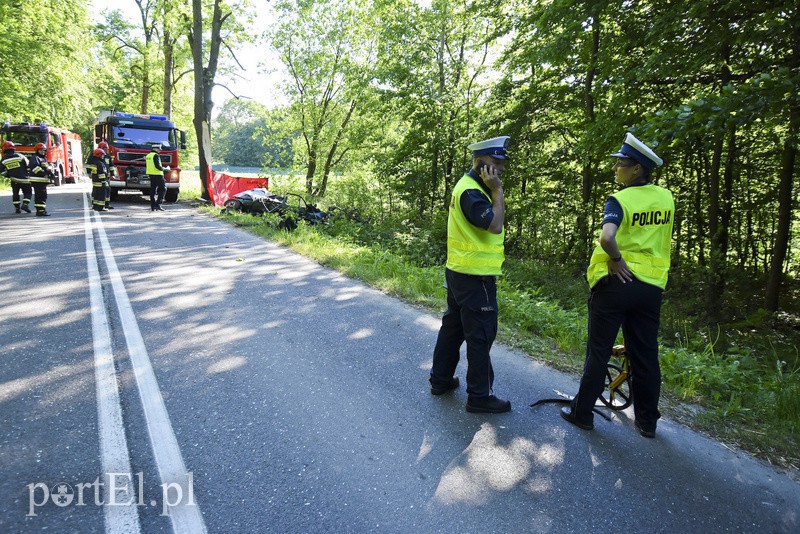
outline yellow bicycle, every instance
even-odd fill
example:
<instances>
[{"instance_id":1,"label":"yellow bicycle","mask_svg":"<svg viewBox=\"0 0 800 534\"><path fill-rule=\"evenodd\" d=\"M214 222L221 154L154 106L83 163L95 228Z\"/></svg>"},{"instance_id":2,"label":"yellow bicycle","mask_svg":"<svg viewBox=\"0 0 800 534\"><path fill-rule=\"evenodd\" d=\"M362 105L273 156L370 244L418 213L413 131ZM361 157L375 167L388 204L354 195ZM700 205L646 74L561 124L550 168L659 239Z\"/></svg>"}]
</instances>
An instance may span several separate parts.
<instances>
[{"instance_id":1,"label":"yellow bicycle","mask_svg":"<svg viewBox=\"0 0 800 534\"><path fill-rule=\"evenodd\" d=\"M624 345L617 345L612 348L612 358L617 358L620 363L611 362L607 365L605 387L600 397L601 402L610 409L618 411L623 410L630 406L633 401L631 393L630 380L630 364Z\"/></svg>"},{"instance_id":2,"label":"yellow bicycle","mask_svg":"<svg viewBox=\"0 0 800 534\"><path fill-rule=\"evenodd\" d=\"M616 361L609 361L606 371L605 386L599 400L607 407L615 411L620 411L629 407L633 401L630 384L631 380L630 364L624 345L617 345L612 348L612 358L616 358ZM559 398L552 398L542 399L530 405L532 407L546 403L558 403L569 404L572 398L555 391L563 396ZM609 421L610 417L594 407L593 411Z\"/></svg>"}]
</instances>

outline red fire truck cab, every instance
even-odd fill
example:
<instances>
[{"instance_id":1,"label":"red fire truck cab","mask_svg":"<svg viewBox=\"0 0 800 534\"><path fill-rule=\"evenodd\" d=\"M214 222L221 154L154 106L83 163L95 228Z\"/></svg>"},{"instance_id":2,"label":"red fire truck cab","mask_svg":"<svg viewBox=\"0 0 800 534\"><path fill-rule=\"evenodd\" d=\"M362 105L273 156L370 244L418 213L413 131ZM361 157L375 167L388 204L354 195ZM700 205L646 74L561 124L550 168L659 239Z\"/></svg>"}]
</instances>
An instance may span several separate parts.
<instances>
[{"instance_id":1,"label":"red fire truck cab","mask_svg":"<svg viewBox=\"0 0 800 534\"><path fill-rule=\"evenodd\" d=\"M18 152L29 157L33 154L35 144L44 143L46 147L46 159L54 175L51 181L58 187L63 183L74 183L84 176L82 156L81 137L73 132L49 126L45 123L38 124L22 123L13 124L6 122L0 128L0 136L3 142L10 141L14 143Z\"/></svg>"},{"instance_id":2,"label":"red fire truck cab","mask_svg":"<svg viewBox=\"0 0 800 534\"><path fill-rule=\"evenodd\" d=\"M178 198L180 183L179 150L186 148L186 134L164 115L126 113L114 111L102 111L94 127L94 147L103 140L107 143L116 172L110 176L111 198L116 199L119 192L125 189L139 190L142 194L149 195L150 183L146 170L145 158L155 144L161 145L162 149L160 154L162 165L171 168L164 173L167 188L165 198L166 202L175 202Z\"/></svg>"}]
</instances>

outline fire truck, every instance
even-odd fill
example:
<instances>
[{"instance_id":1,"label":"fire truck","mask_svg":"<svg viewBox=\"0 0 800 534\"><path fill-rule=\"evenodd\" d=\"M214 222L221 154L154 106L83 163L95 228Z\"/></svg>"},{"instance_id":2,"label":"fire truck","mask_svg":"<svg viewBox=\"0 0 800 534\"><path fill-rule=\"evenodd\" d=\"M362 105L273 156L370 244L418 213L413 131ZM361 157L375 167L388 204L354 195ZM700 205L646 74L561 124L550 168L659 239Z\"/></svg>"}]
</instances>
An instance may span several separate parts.
<instances>
[{"instance_id":1,"label":"fire truck","mask_svg":"<svg viewBox=\"0 0 800 534\"><path fill-rule=\"evenodd\" d=\"M10 141L14 143L18 152L29 157L34 153L34 146L40 143L44 143L46 147L46 160L50 166L54 176L51 180L54 185L59 186L63 183L74 183L79 180L85 175L83 167L81 139L79 135L69 131L49 126L45 122L38 124L4 122L0 128L0 136L3 142Z\"/></svg>"},{"instance_id":2,"label":"fire truck","mask_svg":"<svg viewBox=\"0 0 800 534\"><path fill-rule=\"evenodd\" d=\"M94 148L102 141L107 142L116 173L110 176L111 198L115 200L121 190L137 190L149 196L150 184L146 169L145 158L155 143L163 147L160 154L162 165L170 169L164 173L166 188L165 201L174 203L178 197L180 185L179 149L186 149L186 133L175 126L166 115L125 113L113 110L101 112L94 126Z\"/></svg>"}]
</instances>

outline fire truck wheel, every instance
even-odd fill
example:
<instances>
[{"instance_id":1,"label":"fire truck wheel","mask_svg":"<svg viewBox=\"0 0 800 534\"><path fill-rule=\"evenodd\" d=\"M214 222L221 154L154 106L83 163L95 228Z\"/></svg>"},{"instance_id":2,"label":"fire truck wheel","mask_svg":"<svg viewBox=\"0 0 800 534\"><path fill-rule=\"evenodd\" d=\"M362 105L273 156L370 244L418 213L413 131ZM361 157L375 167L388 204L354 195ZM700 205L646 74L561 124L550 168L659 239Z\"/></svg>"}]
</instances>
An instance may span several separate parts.
<instances>
[{"instance_id":1,"label":"fire truck wheel","mask_svg":"<svg viewBox=\"0 0 800 534\"><path fill-rule=\"evenodd\" d=\"M179 193L179 189L175 188L177 189L167 189L165 195L165 201L168 202L173 203L177 201L178 199Z\"/></svg>"},{"instance_id":2,"label":"fire truck wheel","mask_svg":"<svg viewBox=\"0 0 800 534\"><path fill-rule=\"evenodd\" d=\"M116 201L117 200L119 195L119 191L115 188L111 188L110 193L110 200Z\"/></svg>"},{"instance_id":3,"label":"fire truck wheel","mask_svg":"<svg viewBox=\"0 0 800 534\"><path fill-rule=\"evenodd\" d=\"M63 171L60 167L55 170L53 180L54 185L57 186L63 185L62 184Z\"/></svg>"}]
</instances>

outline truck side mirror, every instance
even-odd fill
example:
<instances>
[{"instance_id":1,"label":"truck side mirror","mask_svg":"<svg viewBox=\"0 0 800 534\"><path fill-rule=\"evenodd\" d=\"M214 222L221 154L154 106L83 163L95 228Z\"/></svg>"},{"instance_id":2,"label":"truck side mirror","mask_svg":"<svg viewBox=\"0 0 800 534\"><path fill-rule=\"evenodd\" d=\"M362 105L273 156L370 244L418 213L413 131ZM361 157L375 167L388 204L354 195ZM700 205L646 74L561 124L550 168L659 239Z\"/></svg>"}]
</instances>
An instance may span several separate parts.
<instances>
[{"instance_id":1,"label":"truck side mirror","mask_svg":"<svg viewBox=\"0 0 800 534\"><path fill-rule=\"evenodd\" d=\"M180 148L182 149L186 149L186 135L185 131L180 130Z\"/></svg>"}]
</instances>

